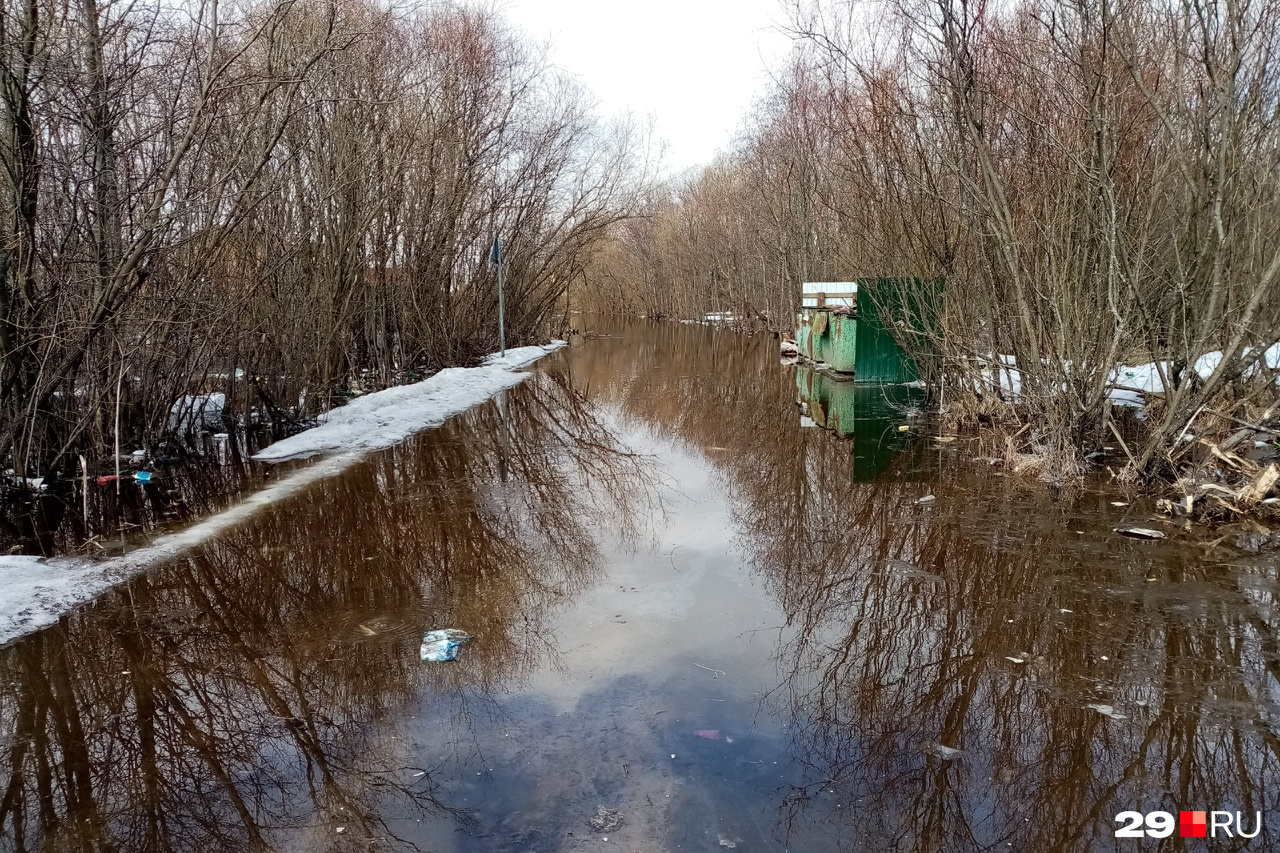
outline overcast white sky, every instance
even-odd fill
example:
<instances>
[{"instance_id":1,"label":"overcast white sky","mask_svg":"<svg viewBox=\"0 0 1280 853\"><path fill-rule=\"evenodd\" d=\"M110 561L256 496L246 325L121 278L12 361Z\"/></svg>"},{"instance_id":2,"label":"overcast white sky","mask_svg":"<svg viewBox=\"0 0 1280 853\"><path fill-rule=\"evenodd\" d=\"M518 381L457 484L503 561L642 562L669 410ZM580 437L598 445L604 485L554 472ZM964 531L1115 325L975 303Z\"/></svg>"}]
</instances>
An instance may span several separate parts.
<instances>
[{"instance_id":1,"label":"overcast white sky","mask_svg":"<svg viewBox=\"0 0 1280 853\"><path fill-rule=\"evenodd\" d=\"M785 21L780 0L647 0L629 3L605 0L503 0L498 6L510 20L536 40L552 40L552 58L557 66L577 76L596 97L606 116L629 112L638 118L654 117L657 134L668 143L665 165L673 172L709 162L717 152L728 148L754 98L765 90L768 68L776 67L790 45L774 26Z\"/></svg>"}]
</instances>

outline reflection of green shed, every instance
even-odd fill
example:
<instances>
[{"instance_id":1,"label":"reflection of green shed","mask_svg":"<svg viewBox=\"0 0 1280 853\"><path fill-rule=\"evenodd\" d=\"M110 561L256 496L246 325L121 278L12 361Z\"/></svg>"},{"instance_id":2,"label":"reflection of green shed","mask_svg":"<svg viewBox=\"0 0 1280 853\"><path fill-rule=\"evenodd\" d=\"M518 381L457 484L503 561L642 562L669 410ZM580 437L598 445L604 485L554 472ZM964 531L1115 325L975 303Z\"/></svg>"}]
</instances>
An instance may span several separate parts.
<instances>
[{"instance_id":1,"label":"reflection of green shed","mask_svg":"<svg viewBox=\"0 0 1280 853\"><path fill-rule=\"evenodd\" d=\"M872 482L916 438L911 433L900 430L908 409L922 404L925 393L920 387L904 384L869 384L801 365L796 368L797 401L801 409L802 422L828 430L843 438L851 438L853 442L854 478L856 482Z\"/></svg>"},{"instance_id":2,"label":"reflection of green shed","mask_svg":"<svg viewBox=\"0 0 1280 853\"><path fill-rule=\"evenodd\" d=\"M906 279L864 279L854 282L809 282L802 286L802 305L797 320L796 342L801 355L840 373L852 374L858 382L893 383L913 382L920 378L919 368L890 331L891 326L901 335L921 336L924 326L936 326L937 300L922 298L941 295L941 285Z\"/></svg>"}]
</instances>

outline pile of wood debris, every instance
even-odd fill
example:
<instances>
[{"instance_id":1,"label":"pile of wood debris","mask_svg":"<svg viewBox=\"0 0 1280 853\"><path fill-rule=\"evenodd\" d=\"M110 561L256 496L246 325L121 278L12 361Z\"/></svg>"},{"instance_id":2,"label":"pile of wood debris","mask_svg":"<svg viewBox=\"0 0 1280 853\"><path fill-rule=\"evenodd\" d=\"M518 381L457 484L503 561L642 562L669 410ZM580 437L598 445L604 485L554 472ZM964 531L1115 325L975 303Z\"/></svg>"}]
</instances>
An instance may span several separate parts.
<instances>
[{"instance_id":1,"label":"pile of wood debris","mask_svg":"<svg viewBox=\"0 0 1280 853\"><path fill-rule=\"evenodd\" d=\"M1198 442L1206 450L1199 463L1178 478L1175 485L1177 497L1161 499L1158 504L1166 514L1220 521L1247 515L1280 515L1280 461L1280 416L1273 405L1256 424L1232 419L1239 428L1223 441L1217 443L1201 437Z\"/></svg>"}]
</instances>

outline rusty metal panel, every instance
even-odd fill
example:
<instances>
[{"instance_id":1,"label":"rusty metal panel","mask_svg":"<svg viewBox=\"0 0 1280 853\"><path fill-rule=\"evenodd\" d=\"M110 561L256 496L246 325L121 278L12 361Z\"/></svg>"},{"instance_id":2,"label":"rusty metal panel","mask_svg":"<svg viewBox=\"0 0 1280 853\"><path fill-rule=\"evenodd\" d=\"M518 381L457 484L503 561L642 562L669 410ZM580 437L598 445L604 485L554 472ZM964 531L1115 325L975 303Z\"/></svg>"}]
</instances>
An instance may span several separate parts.
<instances>
[{"instance_id":1,"label":"rusty metal panel","mask_svg":"<svg viewBox=\"0 0 1280 853\"><path fill-rule=\"evenodd\" d=\"M858 322L854 317L842 314L832 313L829 319L827 333L824 337L824 348L825 362L834 370L844 374L856 374L857 342L859 333Z\"/></svg>"},{"instance_id":2,"label":"rusty metal panel","mask_svg":"<svg viewBox=\"0 0 1280 853\"><path fill-rule=\"evenodd\" d=\"M815 336L820 337L824 336L828 325L829 311L819 309L813 312L812 328Z\"/></svg>"}]
</instances>

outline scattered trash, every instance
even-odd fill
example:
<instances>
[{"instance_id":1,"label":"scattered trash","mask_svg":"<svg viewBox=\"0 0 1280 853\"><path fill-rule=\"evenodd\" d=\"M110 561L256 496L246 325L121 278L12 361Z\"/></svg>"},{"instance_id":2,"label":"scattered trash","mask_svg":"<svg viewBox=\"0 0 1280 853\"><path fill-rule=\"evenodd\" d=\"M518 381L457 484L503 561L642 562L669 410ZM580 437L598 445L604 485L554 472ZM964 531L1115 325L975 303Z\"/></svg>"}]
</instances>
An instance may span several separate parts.
<instances>
[{"instance_id":1,"label":"scattered trash","mask_svg":"<svg viewBox=\"0 0 1280 853\"><path fill-rule=\"evenodd\" d=\"M1119 527L1112 530L1122 535L1134 538L1150 539L1155 540L1166 538L1163 532L1151 529L1138 527Z\"/></svg>"},{"instance_id":2,"label":"scattered trash","mask_svg":"<svg viewBox=\"0 0 1280 853\"><path fill-rule=\"evenodd\" d=\"M939 443L949 443L953 442L957 440L955 436L936 436L935 441Z\"/></svg>"},{"instance_id":3,"label":"scattered trash","mask_svg":"<svg viewBox=\"0 0 1280 853\"><path fill-rule=\"evenodd\" d=\"M915 503L919 505L929 504L936 500L936 496L929 494L918 499Z\"/></svg>"},{"instance_id":4,"label":"scattered trash","mask_svg":"<svg viewBox=\"0 0 1280 853\"><path fill-rule=\"evenodd\" d=\"M737 843L742 840L735 837L729 837L721 833L722 834L718 834L718 844L723 847L730 848L735 848Z\"/></svg>"},{"instance_id":5,"label":"scattered trash","mask_svg":"<svg viewBox=\"0 0 1280 853\"><path fill-rule=\"evenodd\" d=\"M715 669L696 663L695 662L694 666L709 672L713 673L713 677L718 679L720 677L727 674L725 671Z\"/></svg>"},{"instance_id":6,"label":"scattered trash","mask_svg":"<svg viewBox=\"0 0 1280 853\"><path fill-rule=\"evenodd\" d=\"M455 660L459 648L466 642L470 640L472 636L463 631L456 629L440 629L429 631L424 634L420 650L420 659L424 661L434 661L439 662Z\"/></svg>"},{"instance_id":7,"label":"scattered trash","mask_svg":"<svg viewBox=\"0 0 1280 853\"><path fill-rule=\"evenodd\" d=\"M1125 715L1116 712L1114 708L1110 705L1090 703L1085 705L1084 708L1093 710L1102 715L1112 719L1121 720L1128 719Z\"/></svg>"},{"instance_id":8,"label":"scattered trash","mask_svg":"<svg viewBox=\"0 0 1280 853\"><path fill-rule=\"evenodd\" d=\"M340 826L335 828L335 830L337 834L342 834L345 830L345 826Z\"/></svg>"},{"instance_id":9,"label":"scattered trash","mask_svg":"<svg viewBox=\"0 0 1280 853\"><path fill-rule=\"evenodd\" d=\"M1117 507L1124 507L1130 505L1126 502L1122 501L1112 501L1110 506Z\"/></svg>"},{"instance_id":10,"label":"scattered trash","mask_svg":"<svg viewBox=\"0 0 1280 853\"><path fill-rule=\"evenodd\" d=\"M1062 614L1071 614L1075 612L1071 610L1064 608L1060 608L1059 611Z\"/></svg>"},{"instance_id":11,"label":"scattered trash","mask_svg":"<svg viewBox=\"0 0 1280 853\"><path fill-rule=\"evenodd\" d=\"M904 424L898 427L898 431L903 432L909 431L910 425Z\"/></svg>"},{"instance_id":12,"label":"scattered trash","mask_svg":"<svg viewBox=\"0 0 1280 853\"><path fill-rule=\"evenodd\" d=\"M376 636L378 632L364 623L360 623L358 627L365 636Z\"/></svg>"},{"instance_id":13,"label":"scattered trash","mask_svg":"<svg viewBox=\"0 0 1280 853\"><path fill-rule=\"evenodd\" d=\"M719 730L713 729L704 729L702 730L696 730L692 733L699 738L715 740L721 739Z\"/></svg>"},{"instance_id":14,"label":"scattered trash","mask_svg":"<svg viewBox=\"0 0 1280 853\"><path fill-rule=\"evenodd\" d=\"M134 474L136 482L141 483L151 483L153 476L152 472L139 471Z\"/></svg>"},{"instance_id":15,"label":"scattered trash","mask_svg":"<svg viewBox=\"0 0 1280 853\"><path fill-rule=\"evenodd\" d=\"M784 356L794 356L799 354L799 350L795 341L789 340L785 338L781 340L780 347L781 354Z\"/></svg>"},{"instance_id":16,"label":"scattered trash","mask_svg":"<svg viewBox=\"0 0 1280 853\"><path fill-rule=\"evenodd\" d=\"M96 478L97 485L106 485L115 481L119 478L115 475L104 475Z\"/></svg>"},{"instance_id":17,"label":"scattered trash","mask_svg":"<svg viewBox=\"0 0 1280 853\"><path fill-rule=\"evenodd\" d=\"M1016 664L1023 664L1027 661L1023 658L1011 656L1005 656L1006 660L1008 660Z\"/></svg>"},{"instance_id":18,"label":"scattered trash","mask_svg":"<svg viewBox=\"0 0 1280 853\"><path fill-rule=\"evenodd\" d=\"M962 750L944 745L940 743L932 743L927 746L924 751L928 754L935 756L943 760L950 760L960 755Z\"/></svg>"},{"instance_id":19,"label":"scattered trash","mask_svg":"<svg viewBox=\"0 0 1280 853\"><path fill-rule=\"evenodd\" d=\"M622 813L618 811L599 806L595 815L591 816L588 820L589 825L596 831L612 831L620 827L624 822Z\"/></svg>"}]
</instances>

